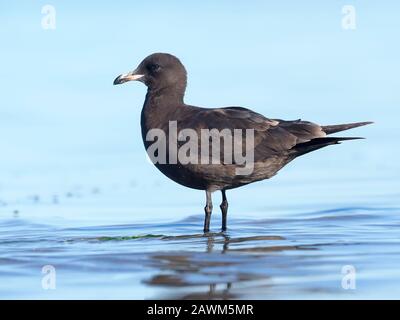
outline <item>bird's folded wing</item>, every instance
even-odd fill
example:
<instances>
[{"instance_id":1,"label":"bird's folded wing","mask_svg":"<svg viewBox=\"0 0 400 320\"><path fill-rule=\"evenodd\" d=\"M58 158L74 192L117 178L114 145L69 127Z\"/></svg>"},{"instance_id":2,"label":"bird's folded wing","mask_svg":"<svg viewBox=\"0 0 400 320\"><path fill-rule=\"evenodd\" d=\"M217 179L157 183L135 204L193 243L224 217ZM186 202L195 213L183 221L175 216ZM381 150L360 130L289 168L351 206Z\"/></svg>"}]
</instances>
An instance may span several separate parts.
<instances>
[{"instance_id":1,"label":"bird's folded wing","mask_svg":"<svg viewBox=\"0 0 400 320\"><path fill-rule=\"evenodd\" d=\"M227 108L205 109L201 109L196 117L191 119L190 123L190 127L196 130L205 129L216 129L220 130L227 129L231 130L238 129L244 130L249 129L254 129L254 161L262 161L271 156L278 155L282 155L286 153L299 143L303 143L311 140L315 138L326 136L319 125L310 122L298 120L290 121L275 119L269 119L260 114L248 109L241 107L225 107ZM241 143L244 153L246 146L245 137Z\"/></svg>"}]
</instances>

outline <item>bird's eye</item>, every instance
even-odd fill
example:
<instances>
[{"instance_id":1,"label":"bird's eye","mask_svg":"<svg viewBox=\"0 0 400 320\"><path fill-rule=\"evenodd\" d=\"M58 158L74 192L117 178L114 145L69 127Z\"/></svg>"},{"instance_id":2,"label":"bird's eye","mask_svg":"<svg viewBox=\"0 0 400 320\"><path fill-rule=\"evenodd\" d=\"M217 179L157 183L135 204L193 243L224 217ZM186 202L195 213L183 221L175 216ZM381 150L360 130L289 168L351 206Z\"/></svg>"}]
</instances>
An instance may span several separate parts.
<instances>
[{"instance_id":1,"label":"bird's eye","mask_svg":"<svg viewBox=\"0 0 400 320\"><path fill-rule=\"evenodd\" d=\"M149 70L152 72L156 72L160 70L161 69L160 65L156 64L152 64L149 66Z\"/></svg>"}]
</instances>

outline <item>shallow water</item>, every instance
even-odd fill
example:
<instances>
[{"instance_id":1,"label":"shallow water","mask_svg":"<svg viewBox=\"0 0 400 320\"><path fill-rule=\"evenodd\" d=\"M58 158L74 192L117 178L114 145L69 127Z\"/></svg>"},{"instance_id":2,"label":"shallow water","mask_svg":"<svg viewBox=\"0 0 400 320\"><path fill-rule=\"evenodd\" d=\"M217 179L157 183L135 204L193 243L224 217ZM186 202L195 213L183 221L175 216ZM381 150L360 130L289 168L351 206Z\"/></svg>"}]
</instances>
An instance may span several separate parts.
<instances>
[{"instance_id":1,"label":"shallow water","mask_svg":"<svg viewBox=\"0 0 400 320\"><path fill-rule=\"evenodd\" d=\"M396 206L397 195L388 193L383 197L366 196L361 206L359 200L367 189L355 190L350 199L346 198L346 185L363 185L357 180L330 187L331 194L325 194L321 181L313 192L317 199L306 199L309 195L306 191L316 187L315 182L295 183L295 177L285 174L270 181L233 191L227 232L219 232L220 212L214 209L211 234L204 235L201 231L203 220L202 208L204 199L202 192L182 190L171 182L166 183L167 188L150 182L152 193L115 174L119 184L91 187L83 185L64 190L56 195L43 191L29 196L21 186L29 184L23 177L14 180L15 193L9 193L9 200L3 198L0 210L0 298L81 299L85 298L116 299L192 299L319 299L400 298L400 208ZM42 268L46 265L54 266L56 273L56 290L45 290L42 286ZM342 268L348 264L356 268L355 289L344 289ZM43 180L30 179L32 186L44 184ZM52 191L65 184L58 181L53 181ZM139 187L141 199L136 198ZM220 201L216 194L214 202ZM50 178L45 184L51 185Z\"/></svg>"}]
</instances>

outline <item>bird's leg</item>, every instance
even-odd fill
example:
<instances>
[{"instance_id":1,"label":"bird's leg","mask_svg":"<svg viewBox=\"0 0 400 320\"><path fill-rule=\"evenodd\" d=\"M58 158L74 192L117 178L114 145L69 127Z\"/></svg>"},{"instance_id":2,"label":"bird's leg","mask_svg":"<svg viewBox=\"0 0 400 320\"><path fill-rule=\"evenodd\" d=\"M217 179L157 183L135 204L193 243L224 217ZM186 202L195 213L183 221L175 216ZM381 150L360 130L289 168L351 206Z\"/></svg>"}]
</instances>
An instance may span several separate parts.
<instances>
[{"instance_id":1,"label":"bird's leg","mask_svg":"<svg viewBox=\"0 0 400 320\"><path fill-rule=\"evenodd\" d=\"M227 227L227 220L228 202L226 196L226 194L225 190L222 190L222 202L220 206L222 214L222 231L226 231Z\"/></svg>"},{"instance_id":2,"label":"bird's leg","mask_svg":"<svg viewBox=\"0 0 400 320\"><path fill-rule=\"evenodd\" d=\"M209 230L211 215L213 206L212 205L212 200L211 193L210 191L206 191L206 198L205 215L204 228L204 232L209 232Z\"/></svg>"}]
</instances>

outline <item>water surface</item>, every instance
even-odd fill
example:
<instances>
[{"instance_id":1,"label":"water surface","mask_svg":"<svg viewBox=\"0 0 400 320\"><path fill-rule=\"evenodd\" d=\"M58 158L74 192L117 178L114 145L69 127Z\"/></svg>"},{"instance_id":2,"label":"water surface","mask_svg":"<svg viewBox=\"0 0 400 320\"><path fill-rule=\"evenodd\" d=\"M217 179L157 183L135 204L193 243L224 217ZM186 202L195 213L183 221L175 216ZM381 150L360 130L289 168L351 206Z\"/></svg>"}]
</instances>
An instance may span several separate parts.
<instances>
[{"instance_id":1,"label":"water surface","mask_svg":"<svg viewBox=\"0 0 400 320\"><path fill-rule=\"evenodd\" d=\"M187 191L187 202L181 198L182 193L173 188L151 187L158 193L141 191L143 205L135 196L138 187L126 180L108 188L79 186L58 195L27 195L22 191L16 191L14 202L4 200L0 210L0 298L79 299L192 299L319 299L400 298L400 270L400 209L396 205L397 197L387 195L384 204L380 197L365 199L364 204L326 195L315 201L308 199L293 207L284 198L303 189L302 197L308 196L307 188L313 188L313 183L307 182L299 186L291 184L283 177L286 188L275 190L266 182L231 192L232 197L228 231L220 233L220 212L214 209L211 233L205 235L201 232L203 220L202 210L204 198L200 191ZM46 265L54 266L56 273L56 290L44 290L42 286L42 268ZM342 287L342 267L352 265L356 271L356 288L347 290ZM159 205L151 198L159 196L165 203L172 202L170 206ZM215 202L219 201L219 195L214 194ZM271 196L268 202L268 189Z\"/></svg>"}]
</instances>

